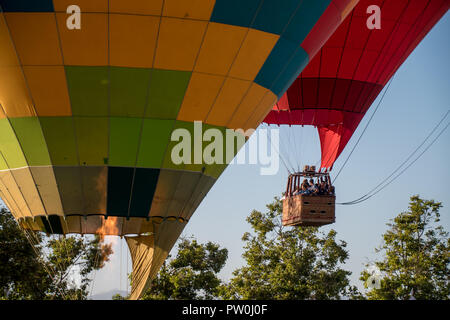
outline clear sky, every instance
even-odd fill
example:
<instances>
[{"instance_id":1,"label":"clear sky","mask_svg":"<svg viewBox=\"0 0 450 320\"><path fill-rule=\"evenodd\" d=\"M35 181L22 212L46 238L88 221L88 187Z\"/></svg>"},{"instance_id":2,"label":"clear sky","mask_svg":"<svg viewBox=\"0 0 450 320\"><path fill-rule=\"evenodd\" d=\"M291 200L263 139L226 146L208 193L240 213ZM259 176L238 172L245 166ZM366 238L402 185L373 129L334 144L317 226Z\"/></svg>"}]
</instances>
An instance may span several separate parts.
<instances>
[{"instance_id":1,"label":"clear sky","mask_svg":"<svg viewBox=\"0 0 450 320\"><path fill-rule=\"evenodd\" d=\"M338 202L350 201L364 194L386 177L417 147L450 107L450 87L449 83L450 69L450 16L448 12L414 51L397 72L391 86L362 139L335 184ZM359 275L367 262L375 258L374 248L381 244L381 235L387 229L386 223L399 213L407 209L410 195L418 194L425 199L432 199L443 202L441 223L450 230L450 127L425 154L407 171L398 179L377 195L356 206L336 206L336 224L320 228L326 232L332 228L337 231L337 239L346 240L350 257L344 267L352 272L352 284L360 286ZM286 188L287 171L280 162L280 172L273 176L260 176L258 165L233 165L228 167L197 209L184 231L184 235L193 235L201 242L214 241L229 250L229 258L220 276L225 280L230 278L234 270L243 264L241 235L250 229L245 219L253 209L261 210ZM118 289L125 290L126 272L132 270L124 240L114 239L114 255L110 263L95 276L93 295ZM298 132L297 147L284 130L280 133L281 153L298 151L302 164L315 164L319 159L319 141L314 128L305 128ZM334 174L341 167L359 136L378 101L377 99L355 133L335 166Z\"/></svg>"}]
</instances>

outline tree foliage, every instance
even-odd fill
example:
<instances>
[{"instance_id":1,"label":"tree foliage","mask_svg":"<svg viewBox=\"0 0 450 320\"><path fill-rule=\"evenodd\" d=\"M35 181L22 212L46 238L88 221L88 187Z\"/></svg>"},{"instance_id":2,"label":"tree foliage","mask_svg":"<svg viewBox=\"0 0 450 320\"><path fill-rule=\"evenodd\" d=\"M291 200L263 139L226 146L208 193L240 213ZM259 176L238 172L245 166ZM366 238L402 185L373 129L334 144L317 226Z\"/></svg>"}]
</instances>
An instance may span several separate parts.
<instances>
[{"instance_id":1,"label":"tree foliage","mask_svg":"<svg viewBox=\"0 0 450 320\"><path fill-rule=\"evenodd\" d=\"M336 242L336 232L331 230L326 234L318 231L316 227L285 227L281 225L282 202L276 197L275 201L267 206L268 211L264 213L254 210L247 219L253 229L253 233L245 233L242 239L245 243L243 258L247 264L233 272L233 277L228 285L222 287L222 297L228 299L337 299L357 293L356 288L350 287L349 280L350 272L340 268L341 264L347 260L348 254L345 241Z\"/></svg>"},{"instance_id":2,"label":"tree foliage","mask_svg":"<svg viewBox=\"0 0 450 320\"><path fill-rule=\"evenodd\" d=\"M409 210L400 214L387 224L389 228L383 236L383 244L375 250L385 255L381 260L374 263L381 273L380 288L371 288L367 294L369 299L449 299L450 293L449 278L450 240L447 233L439 223L441 203L433 200L423 200L417 195L410 198ZM371 274L363 270L360 280L366 281Z\"/></svg>"},{"instance_id":3,"label":"tree foliage","mask_svg":"<svg viewBox=\"0 0 450 320\"><path fill-rule=\"evenodd\" d=\"M102 268L112 253L111 245L102 243L102 237L96 236L90 240L78 237L64 237L60 236L46 237L39 233L30 232L26 234L20 228L9 211L3 208L0 211L0 262L0 298L8 299L87 299L90 280L89 276L91 272ZM78 281L74 281L72 270L77 274ZM32 240L33 246L28 240Z\"/></svg>"},{"instance_id":4,"label":"tree foliage","mask_svg":"<svg viewBox=\"0 0 450 320\"><path fill-rule=\"evenodd\" d=\"M254 211L246 218L253 231L243 234L245 264L233 272L233 276L228 283L223 283L217 275L225 265L229 251L210 241L202 245L192 238L179 238L177 256L166 261L143 299L320 299L364 298L349 281L350 272L341 268L348 258L346 242L337 240L336 230L324 232L312 227L285 227L281 225L282 202L277 198L268 206L266 212ZM1 208L0 218L0 299L87 299L91 272L102 268L112 252L110 245L105 245L99 235L90 240L78 237L46 237L40 233L32 233L36 245L32 246L9 212ZM369 299L422 299L450 299L449 277L450 247L449 235L439 223L441 203L412 196L408 211L401 213L388 224L388 229L383 235L383 244L375 250L382 255L381 260L373 262L380 272L380 288L371 288L366 295ZM361 273L360 279L365 282L373 275L367 269ZM77 284L72 280L71 271L75 269L79 277ZM126 298L116 294L115 300Z\"/></svg>"},{"instance_id":5,"label":"tree foliage","mask_svg":"<svg viewBox=\"0 0 450 320\"><path fill-rule=\"evenodd\" d=\"M198 243L195 239L181 238L178 245L178 251L176 257L163 265L156 278L153 280L151 288L146 292L143 298L144 300L165 299L212 299L217 297L219 288L221 281L217 275L224 266L228 256L228 250L220 247L219 245L211 242L204 244Z\"/></svg>"}]
</instances>

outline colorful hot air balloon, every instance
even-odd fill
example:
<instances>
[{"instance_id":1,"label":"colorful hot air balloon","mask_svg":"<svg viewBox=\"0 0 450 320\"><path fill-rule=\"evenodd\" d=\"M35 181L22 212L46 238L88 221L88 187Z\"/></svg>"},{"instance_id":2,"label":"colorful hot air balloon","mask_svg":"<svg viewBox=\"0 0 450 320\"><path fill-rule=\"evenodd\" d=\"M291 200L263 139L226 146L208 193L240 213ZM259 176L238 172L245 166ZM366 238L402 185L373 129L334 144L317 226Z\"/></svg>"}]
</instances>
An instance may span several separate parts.
<instances>
[{"instance_id":1,"label":"colorful hot air balloon","mask_svg":"<svg viewBox=\"0 0 450 320\"><path fill-rule=\"evenodd\" d=\"M263 121L269 124L312 125L317 127L321 143L322 158L321 167L329 170L348 142L366 112L379 93L399 67L430 30L448 10L450 6L450 0L361 0L354 9L303 71ZM366 8L376 4L381 10L381 29L368 29L367 20L374 13Z\"/></svg>"},{"instance_id":2,"label":"colorful hot air balloon","mask_svg":"<svg viewBox=\"0 0 450 320\"><path fill-rule=\"evenodd\" d=\"M139 235L127 238L133 261L132 299L138 298L155 275L194 211L225 168L227 164L175 164L171 158L171 132L180 127L192 132L195 120L203 121L207 127L220 129L256 127L340 22L356 3L350 0L290 1L266 0L126 0L0 0L0 196L23 228L55 234L79 233L84 234Z\"/></svg>"}]
</instances>

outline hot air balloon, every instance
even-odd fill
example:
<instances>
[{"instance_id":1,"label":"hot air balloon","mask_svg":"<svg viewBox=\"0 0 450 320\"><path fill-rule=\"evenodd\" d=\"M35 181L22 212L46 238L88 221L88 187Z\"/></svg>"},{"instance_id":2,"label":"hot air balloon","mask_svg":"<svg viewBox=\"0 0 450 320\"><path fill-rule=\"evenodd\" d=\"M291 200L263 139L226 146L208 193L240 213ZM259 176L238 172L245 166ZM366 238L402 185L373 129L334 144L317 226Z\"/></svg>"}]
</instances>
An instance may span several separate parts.
<instances>
[{"instance_id":1,"label":"hot air balloon","mask_svg":"<svg viewBox=\"0 0 450 320\"><path fill-rule=\"evenodd\" d=\"M450 0L361 0L299 76L266 117L264 121L269 124L300 126L309 125L317 127L321 145L321 172L330 172L334 163L345 147L366 112L381 91L404 61L431 29L448 10L450 6ZM370 25L371 9L375 4L380 10L381 25L379 29ZM308 208L316 213L321 211L319 202L318 209ZM302 208L296 208L296 214L302 213Z\"/></svg>"},{"instance_id":2,"label":"hot air balloon","mask_svg":"<svg viewBox=\"0 0 450 320\"><path fill-rule=\"evenodd\" d=\"M126 0L0 0L0 196L24 229L56 234L96 234L126 236L133 263L133 279L131 299L138 299L147 288L197 207L226 167L227 163L173 163L170 152L177 143L170 138L176 129L185 129L194 135L194 121L201 121L205 127L220 130L256 127L354 5L355 1L345 0L307 1L245 0Z\"/></svg>"}]
</instances>

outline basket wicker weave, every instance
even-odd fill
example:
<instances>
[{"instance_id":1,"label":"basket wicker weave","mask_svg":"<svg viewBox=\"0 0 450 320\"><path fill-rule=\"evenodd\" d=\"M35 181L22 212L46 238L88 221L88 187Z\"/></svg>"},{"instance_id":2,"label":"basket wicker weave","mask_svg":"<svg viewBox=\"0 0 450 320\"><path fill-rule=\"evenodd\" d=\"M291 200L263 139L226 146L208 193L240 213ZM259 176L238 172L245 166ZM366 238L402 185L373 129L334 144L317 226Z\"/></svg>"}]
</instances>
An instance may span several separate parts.
<instances>
[{"instance_id":1,"label":"basket wicker weave","mask_svg":"<svg viewBox=\"0 0 450 320\"><path fill-rule=\"evenodd\" d=\"M284 226L295 226L299 225L304 226L320 226L333 223L335 222L335 196L321 196L300 194L295 196L287 197L283 200L283 209L282 222Z\"/></svg>"}]
</instances>

